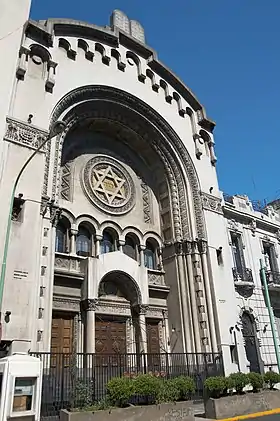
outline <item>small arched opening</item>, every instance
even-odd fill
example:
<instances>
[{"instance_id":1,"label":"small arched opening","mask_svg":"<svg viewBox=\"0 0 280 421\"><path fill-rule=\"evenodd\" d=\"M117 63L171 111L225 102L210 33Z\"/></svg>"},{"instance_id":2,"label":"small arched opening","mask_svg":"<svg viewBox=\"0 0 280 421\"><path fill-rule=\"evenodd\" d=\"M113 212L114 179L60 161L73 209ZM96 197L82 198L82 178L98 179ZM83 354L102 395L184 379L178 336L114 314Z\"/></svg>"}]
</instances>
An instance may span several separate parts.
<instances>
[{"instance_id":1,"label":"small arched opening","mask_svg":"<svg viewBox=\"0 0 280 421\"><path fill-rule=\"evenodd\" d=\"M104 254L116 251L118 250L118 237L117 233L114 229L110 228L105 228L103 232L103 234L100 246L101 246L101 254Z\"/></svg>"},{"instance_id":2,"label":"small arched opening","mask_svg":"<svg viewBox=\"0 0 280 421\"><path fill-rule=\"evenodd\" d=\"M139 241L138 237L134 234L132 233L128 233L125 237L125 243L123 247L123 251L126 255L135 260L138 261L138 259L139 251L138 253L139 247Z\"/></svg>"},{"instance_id":3,"label":"small arched opening","mask_svg":"<svg viewBox=\"0 0 280 421\"><path fill-rule=\"evenodd\" d=\"M158 244L156 240L152 238L148 238L146 242L146 247L144 253L144 259L145 267L152 270L157 270L158 266L158 258L157 254L158 248Z\"/></svg>"},{"instance_id":4,"label":"small arched opening","mask_svg":"<svg viewBox=\"0 0 280 421\"><path fill-rule=\"evenodd\" d=\"M86 257L92 256L93 252L92 247L93 242L92 241L93 235L93 231L91 227L84 223L79 224L78 232L76 242L76 251L77 255L81 256Z\"/></svg>"},{"instance_id":5,"label":"small arched opening","mask_svg":"<svg viewBox=\"0 0 280 421\"><path fill-rule=\"evenodd\" d=\"M55 252L62 253L67 253L69 252L70 232L70 224L69 220L65 217L62 217L59 221L56 228L55 250Z\"/></svg>"}]
</instances>

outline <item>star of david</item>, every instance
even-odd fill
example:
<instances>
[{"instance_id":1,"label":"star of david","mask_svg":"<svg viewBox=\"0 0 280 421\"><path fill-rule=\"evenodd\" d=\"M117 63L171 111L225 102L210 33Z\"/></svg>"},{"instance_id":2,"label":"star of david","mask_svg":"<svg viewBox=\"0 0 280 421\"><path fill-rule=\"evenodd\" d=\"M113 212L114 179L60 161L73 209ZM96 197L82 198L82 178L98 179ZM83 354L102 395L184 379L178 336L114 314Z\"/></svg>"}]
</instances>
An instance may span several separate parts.
<instances>
[{"instance_id":1,"label":"star of david","mask_svg":"<svg viewBox=\"0 0 280 421\"><path fill-rule=\"evenodd\" d=\"M107 168L101 169L93 169L94 185L94 191L102 194L106 198L107 202L111 205L114 201L116 199L126 200L125 190L123 187L126 181L126 180L118 176L114 171L110 165L108 165Z\"/></svg>"}]
</instances>

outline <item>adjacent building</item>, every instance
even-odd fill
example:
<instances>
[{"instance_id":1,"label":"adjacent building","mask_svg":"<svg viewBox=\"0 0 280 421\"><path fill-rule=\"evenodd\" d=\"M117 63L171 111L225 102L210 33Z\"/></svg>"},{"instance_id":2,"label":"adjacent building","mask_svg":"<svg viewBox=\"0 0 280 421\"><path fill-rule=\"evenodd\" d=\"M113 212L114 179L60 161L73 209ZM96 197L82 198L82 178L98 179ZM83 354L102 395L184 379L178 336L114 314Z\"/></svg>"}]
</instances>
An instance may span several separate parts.
<instances>
[{"instance_id":1,"label":"adjacent building","mask_svg":"<svg viewBox=\"0 0 280 421\"><path fill-rule=\"evenodd\" d=\"M87 23L68 19L28 20L30 0L22 0L20 11L7 0L6 15L1 35L10 34L0 46L7 63L1 69L2 94L0 113L0 186L1 214L0 239L5 237L12 186L24 162L45 138L58 120L67 124L64 132L47 143L47 147L35 155L22 176L13 201L13 216L2 305L2 346L45 352L130 353L187 353L215 355L222 352L226 372L267 369L276 363L268 316L259 275L259 258L266 257L270 285L277 318L278 286L278 257L280 218L275 210L267 209L266 214L254 211L248 198L238 196L225 200L218 187L213 132L215 126L194 94L159 60L156 52L146 44L143 26L117 10L112 13L110 26L100 27ZM26 22L22 30L15 30L15 19ZM0 253L2 257L4 244L1 240Z\"/></svg>"}]
</instances>

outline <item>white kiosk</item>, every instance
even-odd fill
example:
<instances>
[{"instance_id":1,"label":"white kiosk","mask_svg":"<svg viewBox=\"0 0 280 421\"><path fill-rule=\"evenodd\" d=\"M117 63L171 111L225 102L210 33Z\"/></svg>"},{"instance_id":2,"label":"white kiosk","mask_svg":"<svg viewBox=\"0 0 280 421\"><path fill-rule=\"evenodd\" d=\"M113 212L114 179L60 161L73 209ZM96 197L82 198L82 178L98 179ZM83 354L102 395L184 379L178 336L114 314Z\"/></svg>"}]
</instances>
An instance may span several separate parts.
<instances>
[{"instance_id":1,"label":"white kiosk","mask_svg":"<svg viewBox=\"0 0 280 421\"><path fill-rule=\"evenodd\" d=\"M10 356L0 359L0 421L6 421L9 419L12 421L40 421L41 390L42 388L42 365L40 359L31 356L27 354L15 354Z\"/></svg>"}]
</instances>

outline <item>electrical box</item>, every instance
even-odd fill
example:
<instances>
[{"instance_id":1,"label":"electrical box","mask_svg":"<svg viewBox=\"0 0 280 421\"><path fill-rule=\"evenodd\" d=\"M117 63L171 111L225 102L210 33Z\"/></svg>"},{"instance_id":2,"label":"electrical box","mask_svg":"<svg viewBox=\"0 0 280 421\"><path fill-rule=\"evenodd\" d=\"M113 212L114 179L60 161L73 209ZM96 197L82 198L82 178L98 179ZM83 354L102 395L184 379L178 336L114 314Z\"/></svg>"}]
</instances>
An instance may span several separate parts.
<instances>
[{"instance_id":1,"label":"electrical box","mask_svg":"<svg viewBox=\"0 0 280 421\"><path fill-rule=\"evenodd\" d=\"M42 363L39 359L26 354L14 354L14 355L0 359L0 421L4 421L8 420L15 421L40 421L41 392L42 386Z\"/></svg>"}]
</instances>

